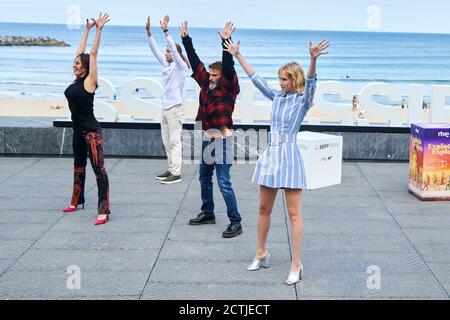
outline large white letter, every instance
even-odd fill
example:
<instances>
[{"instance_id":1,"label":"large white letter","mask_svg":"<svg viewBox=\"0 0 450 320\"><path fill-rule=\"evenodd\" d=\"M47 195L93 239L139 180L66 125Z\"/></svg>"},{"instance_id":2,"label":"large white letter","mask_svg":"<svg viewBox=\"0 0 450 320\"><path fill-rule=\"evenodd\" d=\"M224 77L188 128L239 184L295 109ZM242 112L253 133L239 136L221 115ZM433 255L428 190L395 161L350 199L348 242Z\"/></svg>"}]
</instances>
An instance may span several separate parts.
<instances>
[{"instance_id":1,"label":"large white letter","mask_svg":"<svg viewBox=\"0 0 450 320\"><path fill-rule=\"evenodd\" d=\"M384 124L388 123L392 127L398 127L402 126L400 118L400 114L397 110L401 107L386 106L375 102L372 99L374 95L379 95L388 96L392 100L401 100L401 95L398 89L395 87L386 83L373 83L365 86L361 89L359 102L362 109L366 110L369 118L375 116L381 118L381 123ZM378 121L370 121L373 122L380 122Z\"/></svg>"},{"instance_id":2,"label":"large white letter","mask_svg":"<svg viewBox=\"0 0 450 320\"><path fill-rule=\"evenodd\" d=\"M249 81L244 81L240 86L240 104L239 102L240 107L241 123L246 124L253 124L254 112L253 95L254 97L254 87L253 83Z\"/></svg>"},{"instance_id":3,"label":"large white letter","mask_svg":"<svg viewBox=\"0 0 450 320\"><path fill-rule=\"evenodd\" d=\"M432 101L431 108L430 113L431 111L431 123L450 123L450 105L447 105L445 102L446 97L450 97L450 86L446 85L432 85Z\"/></svg>"},{"instance_id":4,"label":"large white letter","mask_svg":"<svg viewBox=\"0 0 450 320\"><path fill-rule=\"evenodd\" d=\"M350 89L343 84L339 82L335 81L325 81L317 84L317 90L314 101L316 110L325 113L328 117L328 115L336 117L340 125L346 125L350 126L355 125L355 120L351 112L351 107L344 106L332 103L324 99L324 94L335 94L340 95L341 99L348 100L352 100L352 93Z\"/></svg>"},{"instance_id":5,"label":"large white letter","mask_svg":"<svg viewBox=\"0 0 450 320\"><path fill-rule=\"evenodd\" d=\"M161 107L163 91L163 88L161 84L155 80L148 78L138 78L131 81L125 84L121 90L121 98L124 104L130 109L143 112L150 114L151 120L156 122L160 122L161 116ZM143 99L135 97L134 94L135 90L142 88L148 90L152 97L157 98L158 103L151 101L147 101Z\"/></svg>"},{"instance_id":6,"label":"large white letter","mask_svg":"<svg viewBox=\"0 0 450 320\"><path fill-rule=\"evenodd\" d=\"M422 85L414 84L410 86L410 90L408 102L408 126L412 123L418 123L429 122L429 118L424 120L424 111L422 107L423 106L424 90L424 86Z\"/></svg>"},{"instance_id":7,"label":"large white letter","mask_svg":"<svg viewBox=\"0 0 450 320\"><path fill-rule=\"evenodd\" d=\"M96 118L101 118L105 122L116 122L118 118L118 113L114 106L109 103L102 101L98 99L95 99L94 106L94 113ZM98 82L99 87L97 90L96 95L103 97L112 97L115 93L115 89L113 85L109 80L99 77Z\"/></svg>"}]
</instances>

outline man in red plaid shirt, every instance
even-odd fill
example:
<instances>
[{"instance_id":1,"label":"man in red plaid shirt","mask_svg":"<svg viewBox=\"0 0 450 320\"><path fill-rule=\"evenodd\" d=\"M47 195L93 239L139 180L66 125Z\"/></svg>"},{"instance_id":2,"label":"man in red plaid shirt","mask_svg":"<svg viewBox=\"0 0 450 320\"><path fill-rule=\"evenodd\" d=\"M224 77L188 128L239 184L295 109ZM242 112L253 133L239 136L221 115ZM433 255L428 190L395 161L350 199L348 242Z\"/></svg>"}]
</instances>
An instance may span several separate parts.
<instances>
[{"instance_id":1,"label":"man in red plaid shirt","mask_svg":"<svg viewBox=\"0 0 450 320\"><path fill-rule=\"evenodd\" d=\"M185 20L180 27L183 44L193 71L192 76L200 87L199 106L196 121L202 121L202 129L205 133L205 139L202 144L202 160L200 164L199 177L201 188L202 205L201 212L188 223L192 225L215 224L212 176L215 168L220 189L227 206L227 212L230 223L222 235L225 239L234 237L242 233L241 218L237 208L237 203L230 179L230 171L234 157L233 151L234 147L231 128L235 101L240 89L232 55L226 51L222 51L222 61L212 63L207 70L196 53L188 33L187 23ZM222 48L225 49L224 42L230 38L235 29L233 23L228 22L219 34L222 40Z\"/></svg>"}]
</instances>

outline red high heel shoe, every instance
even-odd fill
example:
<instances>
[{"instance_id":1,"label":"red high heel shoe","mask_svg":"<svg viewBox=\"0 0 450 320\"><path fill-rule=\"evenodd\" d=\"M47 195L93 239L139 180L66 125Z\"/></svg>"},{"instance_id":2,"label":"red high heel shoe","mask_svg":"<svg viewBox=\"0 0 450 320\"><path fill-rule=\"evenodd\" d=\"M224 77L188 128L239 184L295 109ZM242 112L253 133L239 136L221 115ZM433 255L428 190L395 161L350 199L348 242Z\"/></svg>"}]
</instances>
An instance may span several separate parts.
<instances>
[{"instance_id":1,"label":"red high heel shoe","mask_svg":"<svg viewBox=\"0 0 450 320\"><path fill-rule=\"evenodd\" d=\"M70 206L62 210L62 211L66 213L73 212L77 210L78 210L78 205L74 207L72 207ZM81 204L82 208L80 209L84 209L84 204L85 203Z\"/></svg>"},{"instance_id":2,"label":"red high heel shoe","mask_svg":"<svg viewBox=\"0 0 450 320\"><path fill-rule=\"evenodd\" d=\"M95 225L99 225L104 224L108 221L109 221L109 215L106 215L106 218L102 219L97 219L95 223Z\"/></svg>"}]
</instances>

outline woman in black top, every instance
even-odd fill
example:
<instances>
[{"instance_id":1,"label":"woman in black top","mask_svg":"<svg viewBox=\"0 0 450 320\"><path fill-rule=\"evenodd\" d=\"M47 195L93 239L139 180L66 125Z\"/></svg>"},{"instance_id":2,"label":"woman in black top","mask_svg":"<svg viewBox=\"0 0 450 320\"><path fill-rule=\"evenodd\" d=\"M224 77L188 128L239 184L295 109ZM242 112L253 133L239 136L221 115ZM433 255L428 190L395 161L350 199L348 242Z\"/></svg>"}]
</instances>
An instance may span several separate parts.
<instances>
[{"instance_id":1,"label":"woman in black top","mask_svg":"<svg viewBox=\"0 0 450 320\"><path fill-rule=\"evenodd\" d=\"M93 22L86 21L86 29L82 37L73 66L73 72L76 77L75 81L64 91L70 108L73 125L74 178L74 184L71 205L62 211L67 212L75 212L80 204L84 207L84 190L87 159L87 154L89 150L90 161L96 177L98 189L98 218L95 224L97 225L106 223L110 214L109 195L109 185L108 178L104 164L102 132L101 128L94 115L94 97L97 86L98 79L97 66L97 55L100 42L101 34L103 27L109 20L108 14L100 14L98 19L91 19ZM89 32L94 25L96 29L95 39L89 54L84 53Z\"/></svg>"}]
</instances>

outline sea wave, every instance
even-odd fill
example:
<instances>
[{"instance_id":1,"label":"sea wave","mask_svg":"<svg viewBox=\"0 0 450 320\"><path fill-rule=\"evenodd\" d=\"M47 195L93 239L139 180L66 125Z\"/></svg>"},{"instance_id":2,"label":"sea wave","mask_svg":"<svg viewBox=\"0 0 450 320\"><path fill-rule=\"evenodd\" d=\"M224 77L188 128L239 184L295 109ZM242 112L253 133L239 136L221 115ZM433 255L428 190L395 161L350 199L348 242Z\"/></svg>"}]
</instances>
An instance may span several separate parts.
<instances>
[{"instance_id":1,"label":"sea wave","mask_svg":"<svg viewBox=\"0 0 450 320\"><path fill-rule=\"evenodd\" d=\"M65 95L61 94L42 92L29 92L7 91L0 91L0 99L33 99L37 98L48 99L55 99L53 98L63 99Z\"/></svg>"},{"instance_id":2,"label":"sea wave","mask_svg":"<svg viewBox=\"0 0 450 320\"><path fill-rule=\"evenodd\" d=\"M26 85L41 86L60 87L66 87L67 85L67 83L46 82L42 82L22 81L18 81L4 80L0 80L0 84L17 85Z\"/></svg>"}]
</instances>

